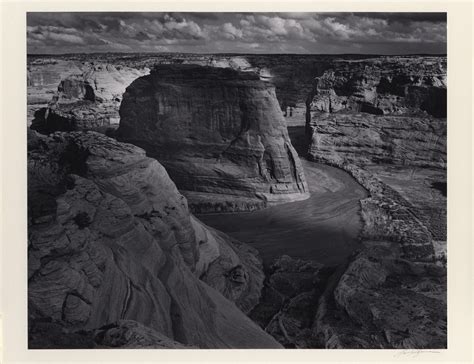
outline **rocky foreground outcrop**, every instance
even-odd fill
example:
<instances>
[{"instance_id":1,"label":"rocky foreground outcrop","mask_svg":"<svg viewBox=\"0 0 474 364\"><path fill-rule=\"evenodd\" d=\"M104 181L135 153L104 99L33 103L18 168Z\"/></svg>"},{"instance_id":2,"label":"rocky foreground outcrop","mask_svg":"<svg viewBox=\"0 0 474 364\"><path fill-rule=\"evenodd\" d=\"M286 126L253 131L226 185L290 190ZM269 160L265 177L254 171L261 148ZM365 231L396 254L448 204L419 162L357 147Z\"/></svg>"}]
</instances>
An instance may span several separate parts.
<instances>
[{"instance_id":1,"label":"rocky foreground outcrop","mask_svg":"<svg viewBox=\"0 0 474 364\"><path fill-rule=\"evenodd\" d=\"M447 347L447 298L446 251L436 249L430 232L417 217L409 203L396 192L366 171L354 165L345 164L340 166L352 174L369 192L370 196L361 201L361 214L364 226L360 234L361 247L343 264L336 267L325 267L312 261L296 260L285 256L275 261L268 271L261 301L249 315L283 345L290 348L327 348L338 349L347 348L438 349Z\"/></svg>"},{"instance_id":2,"label":"rocky foreground outcrop","mask_svg":"<svg viewBox=\"0 0 474 364\"><path fill-rule=\"evenodd\" d=\"M162 166L155 160L147 157L142 149L129 144L120 143L101 134L90 132L55 133L47 137L31 132L28 138L28 305L31 347L77 347L79 342L84 347L171 347L193 346L204 348L248 348L279 347L278 343L244 315L258 303L263 279L261 264L253 249L207 227L189 213L186 200L178 191Z\"/></svg>"},{"instance_id":3,"label":"rocky foreground outcrop","mask_svg":"<svg viewBox=\"0 0 474 364\"><path fill-rule=\"evenodd\" d=\"M248 72L240 72L226 68L217 68L192 65L161 65L152 70L150 75L139 78L127 88L120 109L120 126L117 132L118 139L137 145L145 149L148 155L157 159L163 164L180 190L188 199L193 210L201 212L247 210L263 207L270 203L300 200L308 197L308 190L299 158L290 141L284 120L275 95L274 87L260 79L258 75Z\"/></svg>"},{"instance_id":4,"label":"rocky foreground outcrop","mask_svg":"<svg viewBox=\"0 0 474 364\"><path fill-rule=\"evenodd\" d=\"M81 65L71 69L71 73L62 77L57 86L57 90L46 106L35 111L31 128L39 132L46 134L56 131L66 131L89 130L105 131L109 127L117 127L119 120L118 110L125 88L135 79L149 72L148 68L140 69L108 64L91 64ZM32 77L31 83L35 83Z\"/></svg>"}]
</instances>

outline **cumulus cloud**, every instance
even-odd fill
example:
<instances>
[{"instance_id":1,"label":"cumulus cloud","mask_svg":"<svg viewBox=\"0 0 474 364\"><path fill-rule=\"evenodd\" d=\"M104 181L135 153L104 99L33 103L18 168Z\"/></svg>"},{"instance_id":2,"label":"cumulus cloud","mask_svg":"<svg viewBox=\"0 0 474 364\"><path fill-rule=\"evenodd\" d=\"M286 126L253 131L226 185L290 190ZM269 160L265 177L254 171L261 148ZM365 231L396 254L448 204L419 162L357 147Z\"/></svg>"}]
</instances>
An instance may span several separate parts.
<instances>
[{"instance_id":1,"label":"cumulus cloud","mask_svg":"<svg viewBox=\"0 0 474 364\"><path fill-rule=\"evenodd\" d=\"M317 53L413 53L413 51L442 53L446 52L446 14L440 13L144 13L125 12L121 13L28 13L27 39L29 52L72 52L103 51L210 52L255 52L270 53L274 52Z\"/></svg>"},{"instance_id":2,"label":"cumulus cloud","mask_svg":"<svg viewBox=\"0 0 474 364\"><path fill-rule=\"evenodd\" d=\"M237 28L231 23L225 23L222 25L222 29L223 35L225 38L232 39L240 38L243 36L243 32L242 30Z\"/></svg>"}]
</instances>

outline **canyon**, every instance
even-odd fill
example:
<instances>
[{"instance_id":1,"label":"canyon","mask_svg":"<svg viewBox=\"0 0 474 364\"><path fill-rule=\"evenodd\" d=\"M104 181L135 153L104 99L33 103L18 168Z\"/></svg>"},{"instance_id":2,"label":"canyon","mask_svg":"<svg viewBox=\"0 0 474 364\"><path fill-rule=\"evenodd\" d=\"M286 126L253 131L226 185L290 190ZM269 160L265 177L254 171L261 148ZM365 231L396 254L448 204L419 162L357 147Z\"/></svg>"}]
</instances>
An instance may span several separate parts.
<instances>
[{"instance_id":1,"label":"canyon","mask_svg":"<svg viewBox=\"0 0 474 364\"><path fill-rule=\"evenodd\" d=\"M94 55L38 56L28 58L28 173L29 240L28 245L30 347L148 348L445 348L447 344L446 261L446 57L422 56L201 55L185 54L98 54Z\"/></svg>"}]
</instances>

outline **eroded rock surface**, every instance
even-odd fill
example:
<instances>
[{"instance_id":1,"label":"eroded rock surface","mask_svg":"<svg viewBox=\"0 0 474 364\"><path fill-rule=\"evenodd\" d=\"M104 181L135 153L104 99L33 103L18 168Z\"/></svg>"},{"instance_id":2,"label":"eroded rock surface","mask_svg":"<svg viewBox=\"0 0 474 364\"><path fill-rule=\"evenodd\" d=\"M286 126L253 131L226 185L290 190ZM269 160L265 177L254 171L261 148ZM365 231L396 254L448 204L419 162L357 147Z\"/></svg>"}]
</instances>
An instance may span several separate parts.
<instances>
[{"instance_id":1,"label":"eroded rock surface","mask_svg":"<svg viewBox=\"0 0 474 364\"><path fill-rule=\"evenodd\" d=\"M392 348L403 349L443 348L447 347L446 262L444 254L440 254L430 230L423 224L412 205L395 190L364 169L348 163L338 165L353 175L369 192L370 196L360 201L364 226L360 236L363 247L345 266L341 266L327 284L325 293L320 297L316 317L313 326L313 337L318 346L329 348Z\"/></svg>"},{"instance_id":2,"label":"eroded rock surface","mask_svg":"<svg viewBox=\"0 0 474 364\"><path fill-rule=\"evenodd\" d=\"M355 163L360 166L379 164L390 164L402 166L427 167L441 169L446 168L447 158L446 142L447 128L446 119L438 119L431 117L397 116L377 116L365 113L327 113L317 114L313 113L307 129L311 138L309 153L313 159L336 164L343 162Z\"/></svg>"},{"instance_id":3,"label":"eroded rock surface","mask_svg":"<svg viewBox=\"0 0 474 364\"><path fill-rule=\"evenodd\" d=\"M48 106L35 111L31 128L45 134L58 131L93 130L104 131L109 127L117 127L119 120L118 110L125 88L135 79L148 73L148 68L136 69L122 66L107 64L95 64L84 64L71 69L69 75L59 74L62 78L58 84L56 93L49 101ZM35 78L31 77L31 83L35 84ZM47 88L48 84L43 86Z\"/></svg>"},{"instance_id":4,"label":"eroded rock surface","mask_svg":"<svg viewBox=\"0 0 474 364\"><path fill-rule=\"evenodd\" d=\"M48 320L72 332L94 330L121 320L131 320L146 326L172 341L204 348L243 347L278 347L277 343L260 329L223 295L236 302L243 310L248 311L258 302L263 279L260 263L254 252L243 245L234 244L224 235L207 228L189 213L185 198L180 194L162 166L154 159L147 158L143 150L130 144L124 144L94 132L73 132L69 133L55 133L48 137L29 133L28 183L28 212L29 226L28 235L29 317L32 322Z\"/></svg>"},{"instance_id":5,"label":"eroded rock surface","mask_svg":"<svg viewBox=\"0 0 474 364\"><path fill-rule=\"evenodd\" d=\"M350 162L360 166L375 164L389 164L446 169L446 137L447 133L446 118L446 57L383 57L363 60L346 60L334 61L331 68L315 79L315 84L307 99L306 129L310 144L308 152L312 158L332 163Z\"/></svg>"},{"instance_id":6,"label":"eroded rock surface","mask_svg":"<svg viewBox=\"0 0 474 364\"><path fill-rule=\"evenodd\" d=\"M322 294L327 279L332 270L316 262L297 259L285 255L275 260L269 269L261 302L254 309L250 314L251 318L287 348L313 348L317 345L312 334L312 328L319 298Z\"/></svg>"},{"instance_id":7,"label":"eroded rock surface","mask_svg":"<svg viewBox=\"0 0 474 364\"><path fill-rule=\"evenodd\" d=\"M204 67L191 65L162 65L152 70L151 74L135 81L127 88L120 110L120 126L117 132L118 139L143 147L148 154L162 162L180 190L185 194L194 210L201 212L244 209L249 210L264 206L268 203L300 200L308 197L308 190L299 158L289 139L285 123L272 86L261 80L258 75L221 68Z\"/></svg>"},{"instance_id":8,"label":"eroded rock surface","mask_svg":"<svg viewBox=\"0 0 474 364\"><path fill-rule=\"evenodd\" d=\"M380 242L367 242L367 248L355 257L341 275L335 278L320 301L313 329L314 339L326 348L353 348L436 349L447 348L447 340L446 269L436 264L416 262L400 258L396 248L392 243Z\"/></svg>"},{"instance_id":9,"label":"eroded rock surface","mask_svg":"<svg viewBox=\"0 0 474 364\"><path fill-rule=\"evenodd\" d=\"M316 78L312 94L309 100L312 104L313 109L326 112L349 111L361 111L377 115L417 113L423 111L435 117L446 117L447 98L446 89L446 57L412 57L383 57L359 60L335 60L327 71L321 76Z\"/></svg>"},{"instance_id":10,"label":"eroded rock surface","mask_svg":"<svg viewBox=\"0 0 474 364\"><path fill-rule=\"evenodd\" d=\"M104 326L94 330L72 330L66 326L56 323L38 320L29 323L29 349L106 349L110 348L131 349L178 349L197 348L174 341L157 331L145 326L137 321L127 320L121 320Z\"/></svg>"}]
</instances>

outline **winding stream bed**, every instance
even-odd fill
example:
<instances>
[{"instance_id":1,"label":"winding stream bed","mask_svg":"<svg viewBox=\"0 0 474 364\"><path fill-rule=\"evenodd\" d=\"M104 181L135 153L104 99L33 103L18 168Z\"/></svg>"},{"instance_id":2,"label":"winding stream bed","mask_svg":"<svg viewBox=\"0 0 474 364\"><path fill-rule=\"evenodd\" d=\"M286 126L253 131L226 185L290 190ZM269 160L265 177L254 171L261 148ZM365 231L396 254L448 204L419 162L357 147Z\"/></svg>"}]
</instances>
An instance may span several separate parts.
<instances>
[{"instance_id":1,"label":"winding stream bed","mask_svg":"<svg viewBox=\"0 0 474 364\"><path fill-rule=\"evenodd\" d=\"M258 249L265 264L269 264L276 258L285 254L295 258L300 258L312 260L328 265L337 265L343 262L358 246L357 237L362 226L361 219L359 215L359 200L367 196L366 190L361 186L347 173L339 169L325 165L308 161L301 159L310 191L312 196L306 200L282 204L253 212L204 214L198 215L199 219L210 226L220 230L241 241L249 244Z\"/></svg>"}]
</instances>

